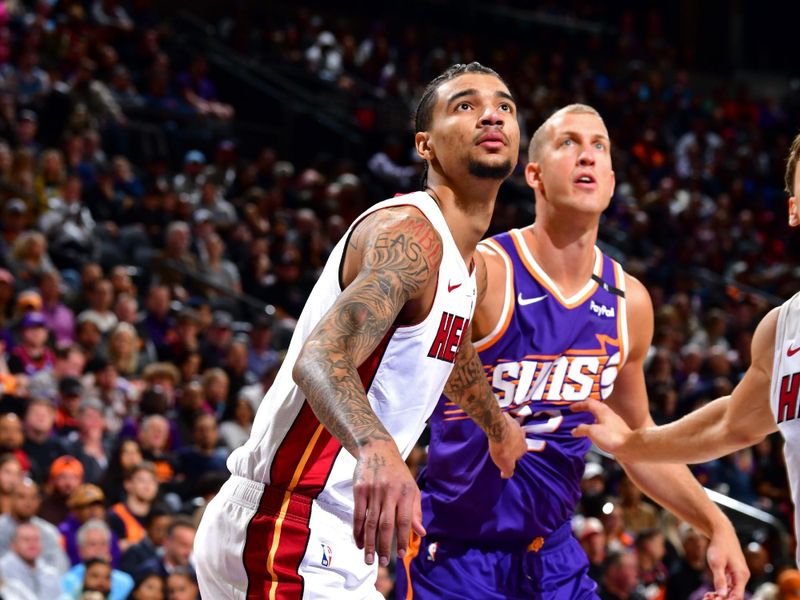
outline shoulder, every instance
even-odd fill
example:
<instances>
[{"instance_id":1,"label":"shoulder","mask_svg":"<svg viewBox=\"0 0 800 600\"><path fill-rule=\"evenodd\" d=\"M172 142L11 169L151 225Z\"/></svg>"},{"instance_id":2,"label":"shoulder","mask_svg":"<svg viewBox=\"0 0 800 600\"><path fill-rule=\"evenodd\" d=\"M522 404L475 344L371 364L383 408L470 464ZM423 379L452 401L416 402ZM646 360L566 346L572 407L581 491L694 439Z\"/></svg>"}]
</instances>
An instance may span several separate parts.
<instances>
[{"instance_id":1,"label":"shoulder","mask_svg":"<svg viewBox=\"0 0 800 600\"><path fill-rule=\"evenodd\" d=\"M645 286L637 279L626 272L624 273L625 291L625 296L628 307L628 318L634 317L637 318L653 318L653 307L651 297Z\"/></svg>"},{"instance_id":2,"label":"shoulder","mask_svg":"<svg viewBox=\"0 0 800 600\"><path fill-rule=\"evenodd\" d=\"M756 328L751 344L751 359L753 365L767 373L772 373L773 362L777 332L777 326L780 313L781 307L776 307L766 314Z\"/></svg>"}]
</instances>

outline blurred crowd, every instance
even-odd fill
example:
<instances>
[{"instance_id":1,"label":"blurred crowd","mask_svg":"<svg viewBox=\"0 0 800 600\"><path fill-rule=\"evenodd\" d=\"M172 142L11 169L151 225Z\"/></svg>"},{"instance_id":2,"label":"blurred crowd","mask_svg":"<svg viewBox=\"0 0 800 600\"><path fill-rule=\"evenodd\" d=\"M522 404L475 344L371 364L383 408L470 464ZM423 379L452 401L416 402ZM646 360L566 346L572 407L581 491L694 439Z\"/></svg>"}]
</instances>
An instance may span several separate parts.
<instances>
[{"instance_id":1,"label":"blurred crowd","mask_svg":"<svg viewBox=\"0 0 800 600\"><path fill-rule=\"evenodd\" d=\"M209 21L242 59L266 62L311 78L360 125L367 155L335 156L323 149L312 160L299 160L267 141L258 149L243 148L236 134L236 105L218 87L206 59L173 46L171 26L151 0L2 0L0 4L0 593L3 598L195 599L198 594L190 557L194 531L203 507L227 476L225 457L247 439L254 414L280 363L294 324L331 248L359 212L387 196L417 188L420 166L411 155L409 116L425 83L453 62L479 60L501 72L519 101L522 128L529 136L551 111L572 101L591 103L605 116L614 144L617 191L602 226L602 246L648 286L656 309L656 333L646 373L655 420L667 422L732 389L748 365L752 326L771 306L772 296L785 298L795 291L794 243L784 226L783 160L800 114L797 92L761 98L744 84L702 85L662 28L659 12L613 14L617 35L575 34L567 39L547 30L534 39L510 27L502 37L481 35L470 27L331 13L281 5L269 19L247 19L246 2L233 5L227 17ZM599 458L587 467L584 498L574 527L607 598L685 599L709 584L702 537L649 503L610 461ZM779 439L770 438L754 448L695 468L703 484L774 515L791 530L791 507ZM747 588L761 598L783 598L800 586L800 572L785 571L758 530L743 542L754 577ZM502 195L491 231L524 225L532 219L532 197L518 169ZM393 576L388 569L379 576L380 590L389 595ZM422 445L413 460L425 461Z\"/></svg>"}]
</instances>

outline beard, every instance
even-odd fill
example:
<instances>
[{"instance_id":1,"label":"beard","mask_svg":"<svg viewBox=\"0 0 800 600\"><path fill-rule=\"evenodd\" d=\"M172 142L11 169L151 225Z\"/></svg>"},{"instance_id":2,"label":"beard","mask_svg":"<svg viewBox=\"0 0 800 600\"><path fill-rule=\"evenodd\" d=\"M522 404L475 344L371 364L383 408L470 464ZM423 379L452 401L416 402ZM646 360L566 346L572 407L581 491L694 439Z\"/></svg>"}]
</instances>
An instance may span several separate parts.
<instances>
[{"instance_id":1,"label":"beard","mask_svg":"<svg viewBox=\"0 0 800 600\"><path fill-rule=\"evenodd\" d=\"M476 177L487 179L502 180L509 176L512 171L512 165L510 160L508 159L498 164L486 164L471 158L468 165L468 170L470 174Z\"/></svg>"}]
</instances>

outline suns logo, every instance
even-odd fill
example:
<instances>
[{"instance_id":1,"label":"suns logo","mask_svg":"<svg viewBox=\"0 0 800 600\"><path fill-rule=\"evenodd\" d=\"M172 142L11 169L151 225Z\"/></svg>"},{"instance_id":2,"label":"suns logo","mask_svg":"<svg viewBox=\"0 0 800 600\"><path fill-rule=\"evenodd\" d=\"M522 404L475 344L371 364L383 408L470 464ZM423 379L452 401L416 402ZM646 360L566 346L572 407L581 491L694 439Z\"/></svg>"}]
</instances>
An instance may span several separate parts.
<instances>
[{"instance_id":1,"label":"suns logo","mask_svg":"<svg viewBox=\"0 0 800 600\"><path fill-rule=\"evenodd\" d=\"M427 551L427 561L435 562L437 550L438 550L438 542L433 542L428 546Z\"/></svg>"}]
</instances>

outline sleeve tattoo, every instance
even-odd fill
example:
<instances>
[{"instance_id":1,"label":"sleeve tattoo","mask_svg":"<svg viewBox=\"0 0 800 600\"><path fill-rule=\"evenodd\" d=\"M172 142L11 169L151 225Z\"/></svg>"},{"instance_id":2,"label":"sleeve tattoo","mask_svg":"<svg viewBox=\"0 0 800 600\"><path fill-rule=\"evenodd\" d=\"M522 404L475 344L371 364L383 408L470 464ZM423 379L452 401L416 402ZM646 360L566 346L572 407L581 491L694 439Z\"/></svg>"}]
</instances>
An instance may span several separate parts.
<instances>
[{"instance_id":1,"label":"sleeve tattoo","mask_svg":"<svg viewBox=\"0 0 800 600\"><path fill-rule=\"evenodd\" d=\"M422 292L438 270L442 252L441 239L428 220L421 216L404 216L400 218L369 219L353 234L353 243L362 248L362 267L354 281L345 289L308 338L294 368L294 377L320 422L325 425L347 450L352 452L374 440L391 440L390 436L371 408L357 370L391 328L405 303Z\"/></svg>"}]
</instances>

